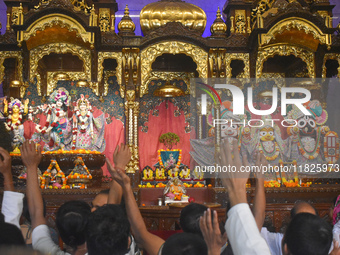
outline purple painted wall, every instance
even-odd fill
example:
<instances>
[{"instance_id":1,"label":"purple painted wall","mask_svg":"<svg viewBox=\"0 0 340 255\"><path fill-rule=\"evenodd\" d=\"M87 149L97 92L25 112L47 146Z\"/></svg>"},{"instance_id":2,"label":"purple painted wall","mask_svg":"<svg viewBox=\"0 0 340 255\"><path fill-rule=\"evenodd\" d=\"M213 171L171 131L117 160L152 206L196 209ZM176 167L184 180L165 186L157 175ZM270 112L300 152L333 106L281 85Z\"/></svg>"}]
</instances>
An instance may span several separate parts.
<instances>
[{"instance_id":1,"label":"purple painted wall","mask_svg":"<svg viewBox=\"0 0 340 255\"><path fill-rule=\"evenodd\" d=\"M138 1L132 0L124 0L126 1L117 0L118 4L119 11L117 13L117 25L124 13L124 9L126 4L128 4L132 18L136 25L136 32L135 30L136 35L142 35L141 29L139 23L139 14L142 8L146 5L152 2L156 2L156 0L142 0ZM194 4L198 6L204 10L207 16L207 23L205 31L203 35L205 37L210 36L210 27L215 19L218 5L221 9L224 5L227 0L216 0L212 1L200 0L186 0L186 2ZM333 11L333 23L335 27L340 21L340 5L339 0L330 0L330 4L336 5ZM3 0L0 0L0 21L2 25L2 31L1 29L2 34L5 33L6 25L6 6Z\"/></svg>"}]
</instances>

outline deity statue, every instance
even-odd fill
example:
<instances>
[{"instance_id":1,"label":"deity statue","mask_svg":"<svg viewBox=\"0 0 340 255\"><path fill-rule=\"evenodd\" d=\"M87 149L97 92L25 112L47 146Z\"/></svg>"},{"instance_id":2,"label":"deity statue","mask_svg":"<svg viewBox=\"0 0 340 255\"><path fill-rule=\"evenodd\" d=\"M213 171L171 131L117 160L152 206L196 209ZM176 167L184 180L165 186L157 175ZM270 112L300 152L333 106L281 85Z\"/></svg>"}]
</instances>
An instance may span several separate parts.
<instances>
[{"instance_id":1,"label":"deity statue","mask_svg":"<svg viewBox=\"0 0 340 255\"><path fill-rule=\"evenodd\" d=\"M143 181L151 181L155 178L153 178L153 173L152 169L148 166L146 166L143 171L143 178L142 176Z\"/></svg>"},{"instance_id":2,"label":"deity statue","mask_svg":"<svg viewBox=\"0 0 340 255\"><path fill-rule=\"evenodd\" d=\"M186 194L186 190L183 183L182 182L178 177L174 177L176 178L171 179L167 184L164 190L164 195L170 194L179 195Z\"/></svg>"},{"instance_id":3,"label":"deity statue","mask_svg":"<svg viewBox=\"0 0 340 255\"><path fill-rule=\"evenodd\" d=\"M179 174L180 178L186 180L190 179L190 169L186 166L182 167L182 168Z\"/></svg>"},{"instance_id":4,"label":"deity statue","mask_svg":"<svg viewBox=\"0 0 340 255\"><path fill-rule=\"evenodd\" d=\"M44 149L51 151L60 149L64 149L66 145L70 143L72 138L71 133L71 127L68 118L68 108L71 98L68 91L62 87L54 91L50 96L49 100L50 104L42 106L38 109L42 109L44 114L47 116L45 125L36 125L36 130L40 136L35 134L32 138L32 140L37 141L42 140L46 143ZM53 141L53 145L50 145L51 140Z\"/></svg>"},{"instance_id":5,"label":"deity statue","mask_svg":"<svg viewBox=\"0 0 340 255\"><path fill-rule=\"evenodd\" d=\"M168 172L168 178L170 179L178 176L179 169L177 167L173 167L169 169Z\"/></svg>"},{"instance_id":6,"label":"deity statue","mask_svg":"<svg viewBox=\"0 0 340 255\"><path fill-rule=\"evenodd\" d=\"M5 126L7 130L11 133L13 152L20 152L19 148L22 143L23 143L24 139L24 129L22 121L23 119L23 113L26 114L28 113L28 107L29 99L26 99L23 105L20 100L11 98L11 100L9 103L5 98L4 101L4 114L7 115L7 121L5 122Z\"/></svg>"},{"instance_id":7,"label":"deity statue","mask_svg":"<svg viewBox=\"0 0 340 255\"><path fill-rule=\"evenodd\" d=\"M92 112L92 108L90 103L82 93L80 97L77 101L75 108L75 112L73 118L73 133L72 149L79 149L94 150L98 151L103 152L105 148L104 132L105 124L104 114L100 115L98 118L94 118Z\"/></svg>"},{"instance_id":8,"label":"deity statue","mask_svg":"<svg viewBox=\"0 0 340 255\"><path fill-rule=\"evenodd\" d=\"M162 180L166 179L165 174L164 168L157 167L155 170L155 179L158 180Z\"/></svg>"}]
</instances>

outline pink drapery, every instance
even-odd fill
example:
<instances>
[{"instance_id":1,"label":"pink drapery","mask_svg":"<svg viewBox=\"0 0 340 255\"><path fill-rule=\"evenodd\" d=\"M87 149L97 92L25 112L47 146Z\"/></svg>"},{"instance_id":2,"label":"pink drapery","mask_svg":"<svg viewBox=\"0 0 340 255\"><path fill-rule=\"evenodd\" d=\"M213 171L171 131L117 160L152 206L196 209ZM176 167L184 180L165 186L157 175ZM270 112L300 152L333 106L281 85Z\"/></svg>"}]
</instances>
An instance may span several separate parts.
<instances>
[{"instance_id":1,"label":"pink drapery","mask_svg":"<svg viewBox=\"0 0 340 255\"><path fill-rule=\"evenodd\" d=\"M172 103L168 101L168 108L166 108L166 104L164 101L161 105L156 107L159 111L159 116L154 116L150 113L148 123L148 132L146 133L141 131L141 126L139 129L139 149L140 165L140 169L143 169L146 165L152 166L158 162L158 156L157 151L160 149L167 149L163 144L159 142L159 138L162 133L172 132L176 134L180 137L180 141L177 145L173 146L173 149L182 149L182 163L186 165L190 165L190 157L189 153L190 149L190 133L185 133L185 126L189 125L185 121L185 117L182 110L180 116L176 117L174 115L174 111L178 108Z\"/></svg>"}]
</instances>

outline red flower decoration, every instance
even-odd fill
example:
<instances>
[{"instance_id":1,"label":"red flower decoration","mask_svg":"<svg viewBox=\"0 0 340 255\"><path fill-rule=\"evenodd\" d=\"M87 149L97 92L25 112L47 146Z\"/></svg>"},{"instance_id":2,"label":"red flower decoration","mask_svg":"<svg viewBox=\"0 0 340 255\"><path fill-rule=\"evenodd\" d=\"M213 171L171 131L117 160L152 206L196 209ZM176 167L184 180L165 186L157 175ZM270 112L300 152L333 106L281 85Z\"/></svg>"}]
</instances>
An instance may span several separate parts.
<instances>
[{"instance_id":1,"label":"red flower decoration","mask_svg":"<svg viewBox=\"0 0 340 255\"><path fill-rule=\"evenodd\" d=\"M85 95L86 98L89 98L89 95Z\"/></svg>"}]
</instances>

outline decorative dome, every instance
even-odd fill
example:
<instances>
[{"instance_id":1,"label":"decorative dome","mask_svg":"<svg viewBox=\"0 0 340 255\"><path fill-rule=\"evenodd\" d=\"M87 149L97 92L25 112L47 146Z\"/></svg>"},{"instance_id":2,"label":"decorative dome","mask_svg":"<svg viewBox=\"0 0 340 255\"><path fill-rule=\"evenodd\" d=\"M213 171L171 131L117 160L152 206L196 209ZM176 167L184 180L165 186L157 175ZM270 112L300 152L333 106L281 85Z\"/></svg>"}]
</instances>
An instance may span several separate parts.
<instances>
[{"instance_id":1,"label":"decorative dome","mask_svg":"<svg viewBox=\"0 0 340 255\"><path fill-rule=\"evenodd\" d=\"M119 34L132 35L134 35L135 27L135 25L131 18L130 18L129 14L129 10L128 5L126 5L124 13L124 15L118 25Z\"/></svg>"},{"instance_id":2,"label":"decorative dome","mask_svg":"<svg viewBox=\"0 0 340 255\"><path fill-rule=\"evenodd\" d=\"M157 2L151 3L147 5L141 10L140 17L140 22L143 33L147 33L151 30L158 28L164 25L169 22L178 22L182 23L186 27L198 31L202 34L204 31L206 24L206 14L202 9L195 5L179 0L162 0Z\"/></svg>"},{"instance_id":3,"label":"decorative dome","mask_svg":"<svg viewBox=\"0 0 340 255\"><path fill-rule=\"evenodd\" d=\"M218 8L215 21L213 23L210 30L211 30L211 35L214 36L226 36L227 26L221 17L221 13L219 7Z\"/></svg>"}]
</instances>

